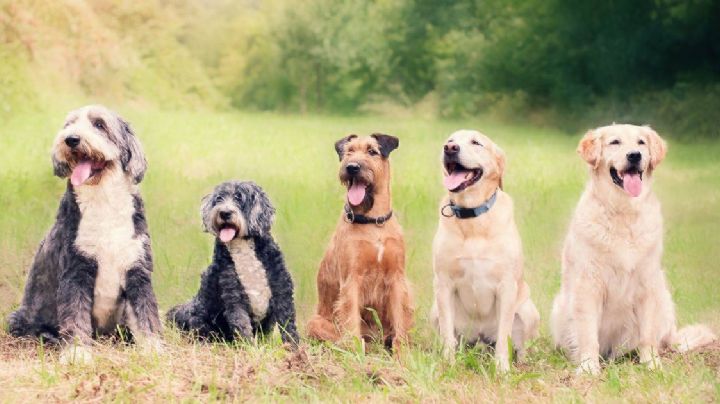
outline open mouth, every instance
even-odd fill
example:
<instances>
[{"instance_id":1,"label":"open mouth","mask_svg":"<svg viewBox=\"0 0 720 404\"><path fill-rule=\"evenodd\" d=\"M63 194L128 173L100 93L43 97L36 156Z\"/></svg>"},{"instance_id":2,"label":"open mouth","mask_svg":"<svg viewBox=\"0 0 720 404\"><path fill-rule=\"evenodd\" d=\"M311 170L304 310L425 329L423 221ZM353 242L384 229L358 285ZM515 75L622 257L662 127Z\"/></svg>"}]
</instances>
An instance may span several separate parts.
<instances>
[{"instance_id":1,"label":"open mouth","mask_svg":"<svg viewBox=\"0 0 720 404\"><path fill-rule=\"evenodd\" d=\"M459 163L452 161L446 161L445 164L446 174L443 181L446 188L451 192L459 192L473 185L480 180L483 174L483 168L468 169Z\"/></svg>"},{"instance_id":2,"label":"open mouth","mask_svg":"<svg viewBox=\"0 0 720 404\"><path fill-rule=\"evenodd\" d=\"M347 199L349 203L353 206L358 206L362 204L366 197L368 185L360 180L354 178L350 180L347 193Z\"/></svg>"},{"instance_id":3,"label":"open mouth","mask_svg":"<svg viewBox=\"0 0 720 404\"><path fill-rule=\"evenodd\" d=\"M226 243L232 240L237 237L238 233L238 228L234 225L229 223L225 223L220 226L218 236L221 241Z\"/></svg>"},{"instance_id":4,"label":"open mouth","mask_svg":"<svg viewBox=\"0 0 720 404\"><path fill-rule=\"evenodd\" d=\"M99 180L102 173L108 165L108 162L103 160L94 160L85 155L78 155L74 156L77 162L72 170L70 179L73 186L79 186L88 183L92 183L96 184Z\"/></svg>"},{"instance_id":5,"label":"open mouth","mask_svg":"<svg viewBox=\"0 0 720 404\"><path fill-rule=\"evenodd\" d=\"M634 197L636 197L640 195L642 191L643 171L636 167L630 167L620 172L615 167L611 167L609 172L614 183L625 190L625 192Z\"/></svg>"}]
</instances>

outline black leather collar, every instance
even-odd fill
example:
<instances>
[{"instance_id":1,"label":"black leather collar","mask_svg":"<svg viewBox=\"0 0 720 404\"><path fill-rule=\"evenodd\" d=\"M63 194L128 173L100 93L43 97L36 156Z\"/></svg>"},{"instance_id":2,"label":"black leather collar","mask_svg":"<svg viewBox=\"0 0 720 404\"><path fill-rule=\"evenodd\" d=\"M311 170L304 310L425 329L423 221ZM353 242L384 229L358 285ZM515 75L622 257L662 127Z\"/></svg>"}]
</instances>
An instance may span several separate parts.
<instances>
[{"instance_id":1,"label":"black leather collar","mask_svg":"<svg viewBox=\"0 0 720 404\"><path fill-rule=\"evenodd\" d=\"M441 210L441 214L446 217L450 217L454 216L460 219L474 218L480 216L485 213L489 211L493 206L496 201L497 195L497 189L491 197L479 206L472 208L466 208L457 206L452 202L444 206ZM446 214L445 212L448 207L450 208L451 212L450 214Z\"/></svg>"},{"instance_id":2,"label":"black leather collar","mask_svg":"<svg viewBox=\"0 0 720 404\"><path fill-rule=\"evenodd\" d=\"M345 221L351 224L375 224L380 226L387 222L391 218L393 213L392 210L387 214L383 216L379 217L372 217L359 214L355 214L347 204L344 208L345 212L344 217Z\"/></svg>"}]
</instances>

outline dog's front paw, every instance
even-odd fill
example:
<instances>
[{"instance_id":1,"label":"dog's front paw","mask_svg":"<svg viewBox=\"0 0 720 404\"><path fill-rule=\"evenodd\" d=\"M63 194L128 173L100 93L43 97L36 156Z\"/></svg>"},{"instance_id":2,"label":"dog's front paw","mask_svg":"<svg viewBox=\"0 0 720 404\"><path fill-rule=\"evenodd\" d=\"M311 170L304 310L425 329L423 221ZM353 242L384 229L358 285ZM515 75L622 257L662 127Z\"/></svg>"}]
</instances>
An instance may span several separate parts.
<instances>
[{"instance_id":1,"label":"dog's front paw","mask_svg":"<svg viewBox=\"0 0 720 404\"><path fill-rule=\"evenodd\" d=\"M659 355L655 354L653 354L646 360L642 360L641 358L641 363L645 364L649 370L662 370L662 364Z\"/></svg>"},{"instance_id":2,"label":"dog's front paw","mask_svg":"<svg viewBox=\"0 0 720 404\"><path fill-rule=\"evenodd\" d=\"M93 356L90 348L86 346L80 345L73 345L67 347L61 352L59 360L62 365L68 365L72 364L81 365L91 365L94 361Z\"/></svg>"},{"instance_id":3,"label":"dog's front paw","mask_svg":"<svg viewBox=\"0 0 720 404\"><path fill-rule=\"evenodd\" d=\"M656 349L652 347L641 347L639 350L639 357L640 363L645 364L649 370L662 370L662 365L660 357L658 354Z\"/></svg>"},{"instance_id":4,"label":"dog's front paw","mask_svg":"<svg viewBox=\"0 0 720 404\"><path fill-rule=\"evenodd\" d=\"M443 358L451 364L455 364L456 354L455 344L451 344L447 343L445 344L444 344L442 352Z\"/></svg>"},{"instance_id":5,"label":"dog's front paw","mask_svg":"<svg viewBox=\"0 0 720 404\"><path fill-rule=\"evenodd\" d=\"M495 360L495 365L497 373L504 374L509 372L510 371L510 367L509 360L507 357L496 357Z\"/></svg>"},{"instance_id":6,"label":"dog's front paw","mask_svg":"<svg viewBox=\"0 0 720 404\"><path fill-rule=\"evenodd\" d=\"M138 341L137 345L140 351L144 355L163 355L166 351L165 345L162 340L158 337L152 336L154 337L146 337Z\"/></svg>"},{"instance_id":7,"label":"dog's front paw","mask_svg":"<svg viewBox=\"0 0 720 404\"><path fill-rule=\"evenodd\" d=\"M592 360L588 359L581 362L576 371L576 375L590 375L595 376L600 374L601 369L598 360Z\"/></svg>"}]
</instances>

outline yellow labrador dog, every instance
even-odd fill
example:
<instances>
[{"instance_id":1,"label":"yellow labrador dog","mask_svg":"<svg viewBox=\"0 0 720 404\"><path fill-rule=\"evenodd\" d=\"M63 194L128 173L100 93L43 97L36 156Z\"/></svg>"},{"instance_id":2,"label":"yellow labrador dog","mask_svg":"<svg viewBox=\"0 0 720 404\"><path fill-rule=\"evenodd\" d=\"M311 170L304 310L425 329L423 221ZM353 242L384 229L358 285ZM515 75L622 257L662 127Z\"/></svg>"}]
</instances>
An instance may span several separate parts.
<instances>
[{"instance_id":1,"label":"yellow labrador dog","mask_svg":"<svg viewBox=\"0 0 720 404\"><path fill-rule=\"evenodd\" d=\"M562 257L562 285L553 305L551 324L556 345L564 349L579 366L578 373L598 374L600 370L599 357L612 358L637 349L640 361L652 369L660 366L658 352L662 349L672 347L684 352L717 339L707 327L698 325L677 330L673 303L661 265L663 226L659 201L651 189L654 172L666 154L666 143L649 127L629 125L612 125L589 131L580 142L577 153L590 165L590 179L575 211L564 246Z\"/></svg>"},{"instance_id":2,"label":"yellow labrador dog","mask_svg":"<svg viewBox=\"0 0 720 404\"><path fill-rule=\"evenodd\" d=\"M439 225L433 245L434 281L435 299L430 318L438 328L444 347L444 355L449 361L454 359L456 346L459 339L469 343L481 342L495 345L496 368L502 372L509 370L508 338L511 337L519 360L523 359L525 342L538 334L539 313L530 298L530 289L523 279L523 258L521 240L514 221L512 198L501 189L505 160L503 151L486 136L476 131L460 130L450 136L444 146L442 157L444 172L444 184L449 194L442 199Z\"/></svg>"}]
</instances>

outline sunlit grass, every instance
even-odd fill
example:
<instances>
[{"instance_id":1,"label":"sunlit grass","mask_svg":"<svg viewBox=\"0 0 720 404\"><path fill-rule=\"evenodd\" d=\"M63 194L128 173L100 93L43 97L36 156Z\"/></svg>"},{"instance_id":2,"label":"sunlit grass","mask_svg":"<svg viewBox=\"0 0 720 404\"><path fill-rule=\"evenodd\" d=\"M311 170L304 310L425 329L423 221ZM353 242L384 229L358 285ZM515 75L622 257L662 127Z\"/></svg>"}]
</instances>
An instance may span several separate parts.
<instances>
[{"instance_id":1,"label":"sunlit grass","mask_svg":"<svg viewBox=\"0 0 720 404\"><path fill-rule=\"evenodd\" d=\"M282 350L276 342L247 347L191 344L170 329L167 333L169 356L143 357L129 347L101 346L94 369L59 367L56 352L2 338L0 380L10 401L22 400L27 392L44 397L91 399L101 393L123 402L152 397L234 398L347 399L354 397L405 401L452 398L469 401L500 400L599 400L622 395L635 400L668 399L687 401L718 399L718 350L706 355L672 356L663 372L655 374L629 362L609 365L600 379L573 378L573 367L550 346L546 324L552 298L559 285L559 252L566 227L585 180L585 166L574 152L578 138L547 129L503 125L479 119L459 122L369 117L349 118L266 114L178 113L123 109L144 144L150 168L142 185L155 255L154 285L162 311L194 294L211 254L212 239L200 230L199 201L216 183L228 179L253 179L268 192L278 212L274 231L294 278L301 331L314 306L316 268L342 208L343 191L336 179L338 163L332 143L347 133L385 132L400 137L400 148L392 154L394 210L406 232L407 270L418 306L413 348L400 364L377 348L364 354L314 345L304 347L307 357L297 357ZM439 170L439 148L448 134L457 128L478 128L493 138L509 155L504 189L515 199L516 217L524 242L526 277L543 319L543 336L533 344L527 363L508 376L496 377L488 352L476 349L460 352L455 366L444 363L427 315L432 298L430 245L437 221L437 205L442 192ZM719 276L720 181L719 144L685 145L671 142L668 158L657 173L656 189L663 204L666 227L665 261L681 323L701 321L720 329ZM19 116L0 125L0 312L3 318L19 302L26 272L38 243L52 223L64 183L51 175L49 147L66 111Z\"/></svg>"}]
</instances>

